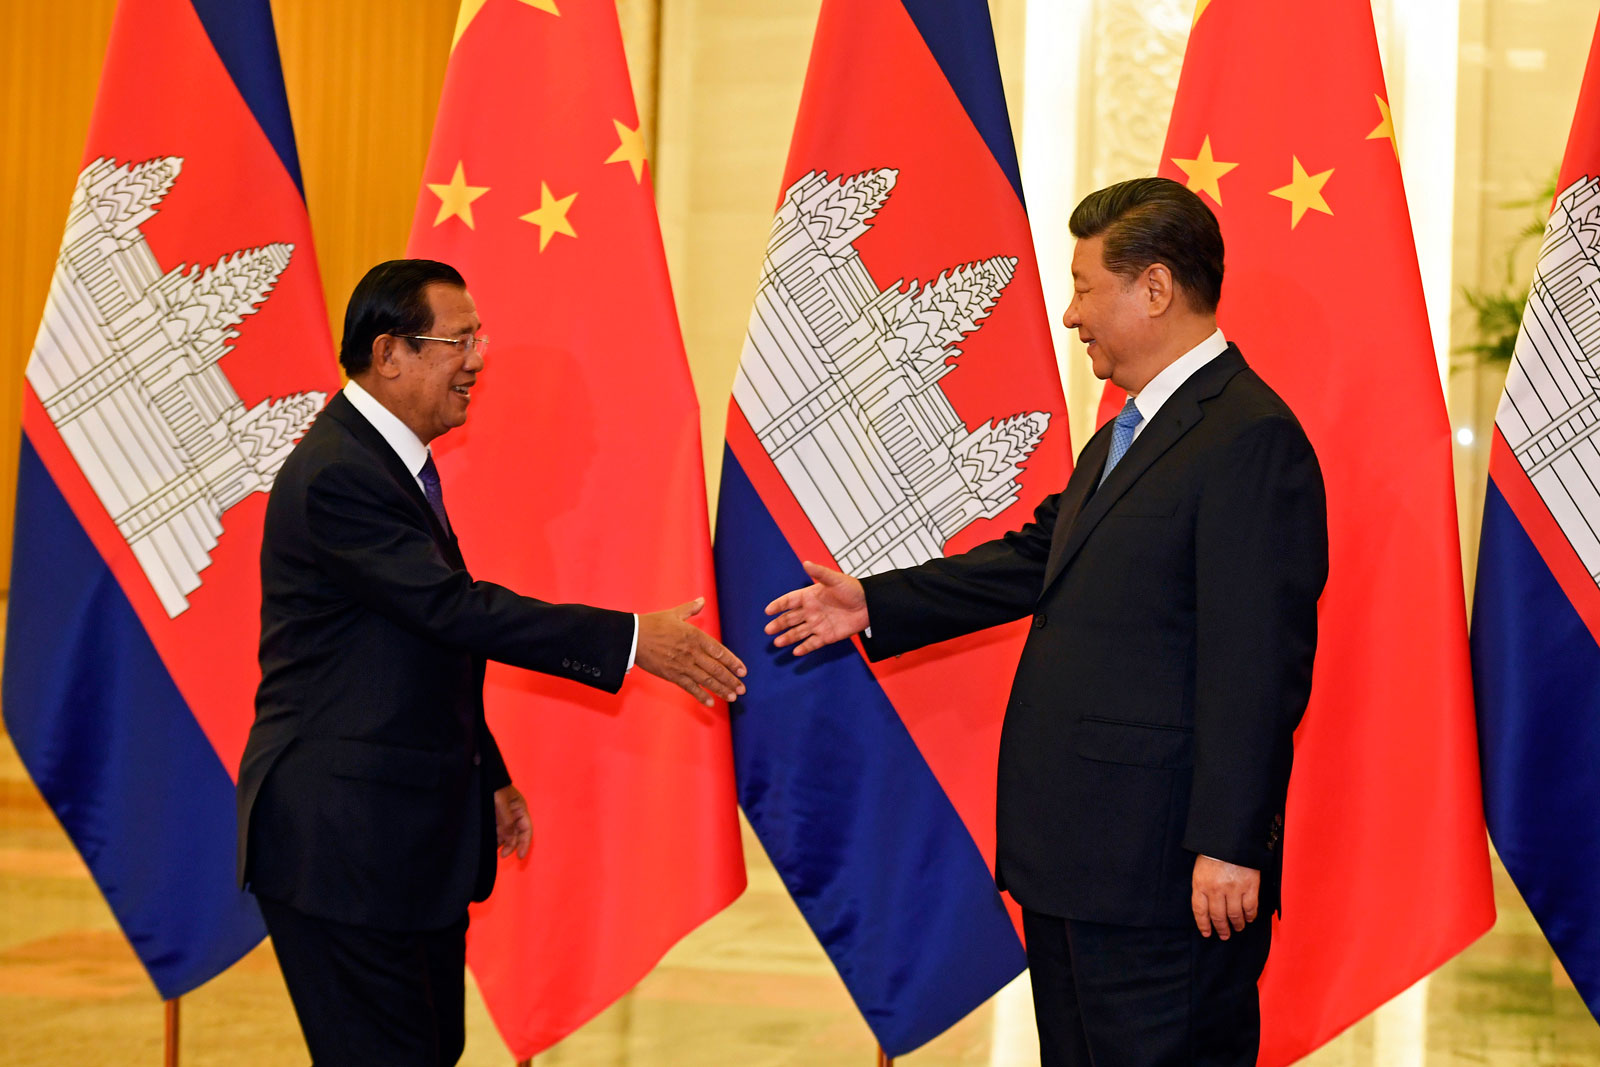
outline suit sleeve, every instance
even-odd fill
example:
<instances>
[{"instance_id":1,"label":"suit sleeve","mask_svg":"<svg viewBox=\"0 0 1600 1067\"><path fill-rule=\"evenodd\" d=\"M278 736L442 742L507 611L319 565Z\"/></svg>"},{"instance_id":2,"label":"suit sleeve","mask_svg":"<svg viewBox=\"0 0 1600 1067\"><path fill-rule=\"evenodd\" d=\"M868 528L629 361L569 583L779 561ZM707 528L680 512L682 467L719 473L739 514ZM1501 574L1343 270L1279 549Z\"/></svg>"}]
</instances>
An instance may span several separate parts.
<instances>
[{"instance_id":1,"label":"suit sleeve","mask_svg":"<svg viewBox=\"0 0 1600 1067\"><path fill-rule=\"evenodd\" d=\"M1040 502L1031 523L960 555L932 560L921 565L863 578L872 635L862 640L869 659L877 660L1018 619L1030 613L1039 599L1061 496L1057 493Z\"/></svg>"},{"instance_id":2,"label":"suit sleeve","mask_svg":"<svg viewBox=\"0 0 1600 1067\"><path fill-rule=\"evenodd\" d=\"M1251 424L1220 453L1203 486L1196 521L1195 546L1197 640L1193 787L1183 846L1190 851L1256 869L1267 867L1277 842L1272 823L1283 811L1295 730L1308 702L1317 634L1317 603L1328 575L1325 491L1316 457L1301 428L1291 419L1277 416Z\"/></svg>"},{"instance_id":3,"label":"suit sleeve","mask_svg":"<svg viewBox=\"0 0 1600 1067\"><path fill-rule=\"evenodd\" d=\"M484 720L480 720L480 735L479 752L482 758L482 773L485 784L493 792L513 783L495 739Z\"/></svg>"},{"instance_id":4,"label":"suit sleeve","mask_svg":"<svg viewBox=\"0 0 1600 1067\"><path fill-rule=\"evenodd\" d=\"M633 625L631 614L580 605L555 605L528 598L489 582L475 582L466 571L449 566L429 533L416 522L402 498L358 464L344 462L327 465L312 477L306 496L308 530L315 555L327 574L358 602L402 626L446 646L530 670L571 678L611 693L619 690L625 675Z\"/></svg>"}]
</instances>

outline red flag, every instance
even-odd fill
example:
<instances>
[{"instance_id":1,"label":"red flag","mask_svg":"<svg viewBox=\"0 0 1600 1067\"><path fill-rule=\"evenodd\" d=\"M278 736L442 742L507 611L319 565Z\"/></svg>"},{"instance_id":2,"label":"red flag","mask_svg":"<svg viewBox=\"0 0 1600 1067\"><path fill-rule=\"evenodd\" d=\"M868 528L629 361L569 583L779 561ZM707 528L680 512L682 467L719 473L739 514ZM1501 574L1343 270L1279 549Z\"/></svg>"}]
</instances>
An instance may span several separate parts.
<instances>
[{"instance_id":1,"label":"red flag","mask_svg":"<svg viewBox=\"0 0 1600 1067\"><path fill-rule=\"evenodd\" d=\"M1362 0L1290 5L1277 0L1199 0L1160 171L1189 185L1218 213L1227 247L1227 273L1220 312L1222 328L1298 415L1318 452L1328 491L1331 573L1320 611L1321 627L1312 700L1298 734L1287 816L1283 913L1262 985L1263 1064L1295 1061L1438 966L1492 925L1493 901L1481 803L1450 441L1370 9Z\"/></svg>"},{"instance_id":2,"label":"red flag","mask_svg":"<svg viewBox=\"0 0 1600 1067\"><path fill-rule=\"evenodd\" d=\"M463 4L408 251L462 269L492 343L467 425L445 438L437 452L450 510L474 574L546 600L584 602L630 610L656 610L706 595L705 626L716 627L698 411L679 331L614 4L466 0ZM678 938L731 901L744 888L726 711L709 712L665 682L633 672L618 699L551 677L491 666L486 692L491 727L533 815L535 843L528 861L503 860L495 895L473 912L467 956L502 1036L519 1059L554 1044L629 989Z\"/></svg>"}]
</instances>

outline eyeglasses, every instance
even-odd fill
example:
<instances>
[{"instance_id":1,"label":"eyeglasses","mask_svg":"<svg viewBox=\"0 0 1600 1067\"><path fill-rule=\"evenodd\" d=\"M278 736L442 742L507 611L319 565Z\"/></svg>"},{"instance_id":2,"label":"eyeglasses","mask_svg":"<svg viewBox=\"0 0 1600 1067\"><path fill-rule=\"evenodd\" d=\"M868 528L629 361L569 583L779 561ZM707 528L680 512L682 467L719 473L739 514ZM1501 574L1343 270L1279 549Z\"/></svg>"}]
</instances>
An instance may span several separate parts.
<instances>
[{"instance_id":1,"label":"eyeglasses","mask_svg":"<svg viewBox=\"0 0 1600 1067\"><path fill-rule=\"evenodd\" d=\"M459 347L465 353L475 352L481 357L486 357L490 339L486 337L454 338L447 338L422 335L390 334L395 337L425 341L434 341Z\"/></svg>"}]
</instances>

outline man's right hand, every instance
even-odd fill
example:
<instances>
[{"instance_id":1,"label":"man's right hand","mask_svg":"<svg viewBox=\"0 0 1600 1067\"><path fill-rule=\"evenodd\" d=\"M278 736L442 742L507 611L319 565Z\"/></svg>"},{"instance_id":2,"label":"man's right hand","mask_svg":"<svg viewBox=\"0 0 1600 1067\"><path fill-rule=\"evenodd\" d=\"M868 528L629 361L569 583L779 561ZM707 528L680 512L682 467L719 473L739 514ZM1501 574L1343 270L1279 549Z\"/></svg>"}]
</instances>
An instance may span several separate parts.
<instances>
[{"instance_id":1,"label":"man's right hand","mask_svg":"<svg viewBox=\"0 0 1600 1067\"><path fill-rule=\"evenodd\" d=\"M714 705L713 695L731 703L747 689L738 679L746 675L746 667L737 657L717 641L686 621L704 607L704 597L668 610L639 615L638 636L635 665L648 672L676 684L706 706Z\"/></svg>"},{"instance_id":2,"label":"man's right hand","mask_svg":"<svg viewBox=\"0 0 1600 1067\"><path fill-rule=\"evenodd\" d=\"M865 630L870 624L864 591L860 581L850 575L804 561L803 568L815 584L780 596L766 607L766 614L777 617L764 628L767 634L776 635L775 646L782 647L797 644L793 654L801 656Z\"/></svg>"}]
</instances>

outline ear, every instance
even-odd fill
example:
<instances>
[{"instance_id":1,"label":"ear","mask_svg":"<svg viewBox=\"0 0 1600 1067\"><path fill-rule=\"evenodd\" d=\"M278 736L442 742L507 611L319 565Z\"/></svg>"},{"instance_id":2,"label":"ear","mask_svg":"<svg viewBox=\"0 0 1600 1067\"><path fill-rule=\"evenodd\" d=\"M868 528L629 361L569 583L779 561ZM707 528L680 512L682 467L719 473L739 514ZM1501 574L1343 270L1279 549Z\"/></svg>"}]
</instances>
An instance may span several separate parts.
<instances>
[{"instance_id":1,"label":"ear","mask_svg":"<svg viewBox=\"0 0 1600 1067\"><path fill-rule=\"evenodd\" d=\"M399 376L400 370L399 360L401 340L389 334L379 334L373 341L371 366L380 377L391 380Z\"/></svg>"},{"instance_id":2,"label":"ear","mask_svg":"<svg viewBox=\"0 0 1600 1067\"><path fill-rule=\"evenodd\" d=\"M1148 315L1155 317L1164 314L1171 305L1175 297L1174 281L1170 269L1164 264L1157 262L1147 268L1141 281L1146 294Z\"/></svg>"}]
</instances>

